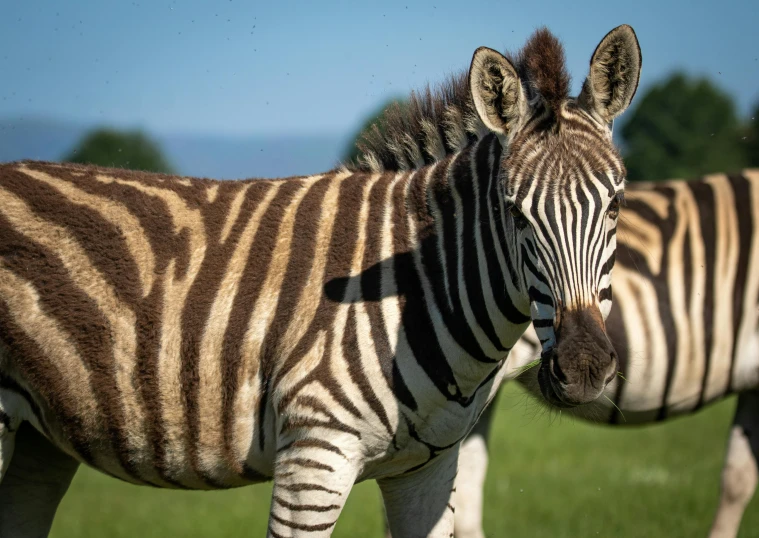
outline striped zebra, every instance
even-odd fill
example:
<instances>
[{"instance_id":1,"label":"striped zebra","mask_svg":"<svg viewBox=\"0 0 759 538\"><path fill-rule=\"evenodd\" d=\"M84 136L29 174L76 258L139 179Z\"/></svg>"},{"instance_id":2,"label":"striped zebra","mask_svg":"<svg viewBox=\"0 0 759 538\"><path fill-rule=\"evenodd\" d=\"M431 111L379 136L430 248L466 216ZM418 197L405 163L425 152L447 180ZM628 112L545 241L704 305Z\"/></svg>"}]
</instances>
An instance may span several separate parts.
<instances>
[{"instance_id":1,"label":"striped zebra","mask_svg":"<svg viewBox=\"0 0 759 538\"><path fill-rule=\"evenodd\" d=\"M224 182L74 165L30 162L0 164L0 536L44 536L80 462L127 482L166 488L215 489L274 480L268 536L329 536L354 482L377 479L396 536L450 536L454 525L451 499L459 445L497 391L509 350L532 321L538 329L546 357L540 383L544 397L566 406L594 401L617 371L617 359L602 326L610 304L609 282L616 242L615 228L624 185L624 169L608 125L628 107L638 84L642 56L632 28L622 25L603 38L593 55L581 95L570 99L562 46L547 30L539 30L519 53L508 58L486 47L475 51L468 76L455 77L439 91L414 97L414 115L389 117L386 129L365 140L365 163L309 177Z\"/></svg>"},{"instance_id":2,"label":"striped zebra","mask_svg":"<svg viewBox=\"0 0 759 538\"><path fill-rule=\"evenodd\" d=\"M648 424L695 411L732 393L739 394L721 479L721 496L710 534L711 538L736 537L743 513L756 488L759 451L759 264L759 170L746 170L736 175L716 174L690 181L678 180L654 183L630 183L626 190L627 205L621 212L618 229L619 240L613 282L614 302L605 328L618 353L623 377L610 382L605 391L608 398L567 412L584 419L613 425ZM493 407L489 407L461 448L456 500L456 537L463 538L482 538L482 496L488 457L487 447ZM515 373L541 353L536 332L528 330L509 355L509 370ZM535 373L529 372L517 378L533 392L537 392Z\"/></svg>"}]
</instances>

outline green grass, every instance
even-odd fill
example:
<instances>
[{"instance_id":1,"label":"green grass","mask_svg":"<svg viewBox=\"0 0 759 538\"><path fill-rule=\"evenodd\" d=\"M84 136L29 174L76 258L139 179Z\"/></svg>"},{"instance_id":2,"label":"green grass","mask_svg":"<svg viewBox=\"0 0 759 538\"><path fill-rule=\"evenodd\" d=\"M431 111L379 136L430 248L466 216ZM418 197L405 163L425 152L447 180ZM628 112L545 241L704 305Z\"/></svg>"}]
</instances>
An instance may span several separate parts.
<instances>
[{"instance_id":1,"label":"green grass","mask_svg":"<svg viewBox=\"0 0 759 538\"><path fill-rule=\"evenodd\" d=\"M706 536L717 502L720 471L735 400L731 398L696 415L644 428L604 428L546 412L513 384L499 398L491 449L491 464L486 489L485 525L488 536L538 537L637 537ZM222 492L175 492L132 486L109 478L85 468L77 476L59 510L52 537L162 537L167 536L202 537L264 536L269 504L270 484ZM379 492L373 481L355 486L335 530L334 537L381 537L383 528ZM740 537L759 537L759 495L747 508Z\"/></svg>"}]
</instances>

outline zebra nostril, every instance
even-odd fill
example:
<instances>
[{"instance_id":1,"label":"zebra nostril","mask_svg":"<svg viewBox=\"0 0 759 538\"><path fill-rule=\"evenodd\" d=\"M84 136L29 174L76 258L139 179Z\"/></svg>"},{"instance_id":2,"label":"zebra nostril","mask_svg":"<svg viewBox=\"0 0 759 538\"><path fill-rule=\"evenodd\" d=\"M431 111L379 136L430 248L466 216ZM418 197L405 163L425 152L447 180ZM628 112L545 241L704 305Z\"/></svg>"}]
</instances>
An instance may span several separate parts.
<instances>
[{"instance_id":1,"label":"zebra nostril","mask_svg":"<svg viewBox=\"0 0 759 538\"><path fill-rule=\"evenodd\" d=\"M610 362L611 370L605 381L606 384L610 383L614 378L617 374L618 362L616 353L613 350L610 354Z\"/></svg>"},{"instance_id":2,"label":"zebra nostril","mask_svg":"<svg viewBox=\"0 0 759 538\"><path fill-rule=\"evenodd\" d=\"M564 383L568 382L566 376L561 369L558 364L558 360L551 358L550 361L550 371L554 378Z\"/></svg>"}]
</instances>

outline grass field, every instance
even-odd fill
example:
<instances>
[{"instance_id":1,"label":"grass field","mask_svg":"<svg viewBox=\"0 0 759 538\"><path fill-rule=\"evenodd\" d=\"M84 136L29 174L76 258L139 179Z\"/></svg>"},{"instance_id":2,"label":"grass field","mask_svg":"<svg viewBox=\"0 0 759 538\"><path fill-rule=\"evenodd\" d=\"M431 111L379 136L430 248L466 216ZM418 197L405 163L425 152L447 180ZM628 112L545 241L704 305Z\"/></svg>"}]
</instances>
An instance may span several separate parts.
<instances>
[{"instance_id":1,"label":"grass field","mask_svg":"<svg viewBox=\"0 0 759 538\"><path fill-rule=\"evenodd\" d=\"M500 397L491 452L491 466L487 483L485 524L488 537L679 537L706 536L716 504L726 437L735 404L733 397L696 415L645 428L606 428L547 414L512 383ZM86 469L81 470L59 510L52 532L53 538L82 537L202 537L263 536L266 530L270 484L222 492L174 492L131 486ZM375 483L369 482L355 486L335 530L334 537L382 537L382 526L379 493ZM748 507L740 537L759 537L759 495Z\"/></svg>"}]
</instances>

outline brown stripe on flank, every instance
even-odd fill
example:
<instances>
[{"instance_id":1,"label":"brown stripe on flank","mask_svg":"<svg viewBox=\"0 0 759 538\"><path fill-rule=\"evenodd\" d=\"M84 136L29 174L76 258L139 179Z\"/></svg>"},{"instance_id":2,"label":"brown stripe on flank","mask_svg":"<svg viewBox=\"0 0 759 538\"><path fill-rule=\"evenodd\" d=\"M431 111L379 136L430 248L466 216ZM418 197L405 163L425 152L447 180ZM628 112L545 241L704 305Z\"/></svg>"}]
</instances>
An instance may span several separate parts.
<instances>
[{"instance_id":1,"label":"brown stripe on flank","mask_svg":"<svg viewBox=\"0 0 759 538\"><path fill-rule=\"evenodd\" d=\"M155 269L155 259L151 247L137 218L121 203L114 202L112 192L91 193L82 188L86 184L99 183L91 177L66 176L65 171L56 171L64 180L51 176L44 171L24 166L22 170L23 190L28 186L30 190L24 193L38 213L51 223L72 236L74 243L56 245L63 257L71 257L70 263L78 264L71 274L75 285L86 291L91 299L99 303L96 310L106 313L114 351L118 354L108 359L112 365L106 368L104 363L97 370L106 386L116 380L116 389L110 389L104 396L111 408L118 409L124 423L118 426L124 438L121 443L131 445L121 450L123 461L138 461L136 454L145 454L144 445L146 438L143 396L139 386L140 357L138 351L139 328L135 310L140 308L142 295L152 288ZM141 463L142 481L160 485L161 480L153 471L153 465L142 458ZM89 261L99 270L88 271ZM111 349L104 348L104 353L111 353ZM137 474L136 466L131 472Z\"/></svg>"},{"instance_id":2,"label":"brown stripe on flank","mask_svg":"<svg viewBox=\"0 0 759 538\"><path fill-rule=\"evenodd\" d=\"M13 310L17 310L13 305L0 298L0 340L8 342L11 353L20 357L34 357L38 359L35 363L24 362L26 380L36 387L36 391L46 408L44 412L31 395L10 377L0 374L0 387L20 394L29 402L33 412L38 418L44 434L49 438L84 462L94 466L95 459L88 445L85 425L91 416L83 407L93 407L95 403L91 395L87 398L81 397L85 392L91 393L89 381L84 377L86 382L76 386L77 392L73 393L70 389L62 390L55 390L60 383L61 376L56 364L46 358L41 346L23 329L29 326L24 317L30 315L35 315L34 311L14 316ZM67 421L59 424L47 409L55 409L69 417ZM73 369L67 373L71 376L78 376L78 372ZM71 358L65 349L63 359ZM0 297L4 292L0 282ZM0 276L3 276L4 269L0 269Z\"/></svg>"},{"instance_id":3,"label":"brown stripe on flank","mask_svg":"<svg viewBox=\"0 0 759 538\"><path fill-rule=\"evenodd\" d=\"M164 179L171 177L158 174L147 174L125 170L104 169L96 167L79 167L71 165L64 167L43 163L23 163L27 169L59 177L85 193L107 200L118 200L125 210L136 218L148 244L152 246L152 251L155 258L155 273L160 275L180 245L181 239L175 232L168 206L160 199L133 187L136 184L166 187L170 185ZM119 182L112 176L113 172L118 172ZM77 170L81 175L74 175Z\"/></svg>"},{"instance_id":4,"label":"brown stripe on flank","mask_svg":"<svg viewBox=\"0 0 759 538\"><path fill-rule=\"evenodd\" d=\"M318 298L305 296L306 288L311 284L316 283L321 291L322 275L312 274L326 249L322 246L321 252L317 247L317 238L323 238L324 223L320 221L327 191L336 180L332 175L319 180L310 188L297 209L294 225L294 232L286 254L288 258L282 286L288 292L280 294L270 328L263 340L262 347L266 353L287 358L284 365L276 372L277 383L293 364L297 362L298 357L291 356L283 347L294 348L307 327L301 328L303 323L310 323L309 310L315 310L309 303L318 302ZM331 221L335 216L328 213L332 206L325 210L324 217ZM305 305L308 309L298 308Z\"/></svg>"},{"instance_id":5,"label":"brown stripe on flank","mask_svg":"<svg viewBox=\"0 0 759 538\"><path fill-rule=\"evenodd\" d=\"M79 355L89 369L94 392L107 426L102 426L108 433L109 441L127 475L123 476L121 470L115 473L132 481L142 481L132 462L130 438L141 440L142 431L126 431L126 422L121 405L121 393L116 383L119 371L116 367L113 351L121 349L128 351L134 341L123 322L123 318L129 319L130 313L123 310L113 292L90 265L86 254L66 229L38 217L25 202L9 191L0 188L0 210L10 222L4 225L6 237L15 237L16 248L10 247L14 255L4 257L5 266L23 275L41 291L41 299L66 332L75 340ZM32 250L37 250L37 256L27 256ZM137 423L129 427L138 429L142 425ZM38 243L31 243L28 237L34 237ZM103 312L112 314L110 319L104 317ZM26 237L16 234L16 230L23 233ZM113 346L114 340L119 346Z\"/></svg>"},{"instance_id":6,"label":"brown stripe on flank","mask_svg":"<svg viewBox=\"0 0 759 538\"><path fill-rule=\"evenodd\" d=\"M62 166L43 163L25 163L26 168L59 177L88 195L108 200L118 200L128 213L135 216L155 256L155 275L164 274L170 259L174 258L176 250L184 245L182 238L176 235L167 206L163 201L132 186L136 180L150 186L161 185L167 188L166 176L145 174L122 170L117 171L92 167ZM159 280L148 297L135 306L136 362L139 367L139 375L133 376L133 382L143 402L145 439L153 447L154 457L140 462L140 467L151 474L154 469L165 482L181 488L181 483L173 481L164 463L163 447L164 431L157 367L161 333L161 310L163 290L163 283ZM132 185L118 182L112 176L116 172L120 178L132 181ZM132 238L139 234L131 233Z\"/></svg>"},{"instance_id":7,"label":"brown stripe on flank","mask_svg":"<svg viewBox=\"0 0 759 538\"><path fill-rule=\"evenodd\" d=\"M225 213L225 218L223 226L220 230L220 234L217 240L221 243L225 243L229 237L234 226L240 224L244 221L238 218L242 209L243 203L249 203L251 198L247 196L248 189L253 185L252 181L239 186L234 194L230 193L230 199L229 204ZM225 189L228 191L231 189Z\"/></svg>"},{"instance_id":8,"label":"brown stripe on flank","mask_svg":"<svg viewBox=\"0 0 759 538\"><path fill-rule=\"evenodd\" d=\"M222 351L222 382L224 389L222 397L222 422L224 434L224 448L227 460L237 462L240 467L250 451L257 449L260 443L247 440L247 425L255 426L250 436L263 445L263 434L261 424L257 424L258 410L268 403L263 400L254 400L255 406L252 410L247 400L238 401L240 389L246 385L255 386L255 394L259 393L258 374L261 366L259 353L245 354L239 345L245 334L250 317L267 275L260 268L270 264L279 232L283 213L291 202L294 195L302 188L299 182L284 182L278 190L275 197L260 220L257 233L244 267L237 293L231 307L228 326L224 335ZM270 186L256 182L251 186L248 196L261 199ZM254 210L251 206L242 212ZM243 449L239 447L246 444L251 445Z\"/></svg>"},{"instance_id":9,"label":"brown stripe on flank","mask_svg":"<svg viewBox=\"0 0 759 538\"><path fill-rule=\"evenodd\" d=\"M220 370L217 376L210 366L204 369L204 378L201 382L201 361L214 363L218 357L213 349L208 348L213 344L202 345L206 327L215 322L209 315L224 316L222 312L212 311L217 295L226 291L220 289L220 285L227 272L227 266L235 244L233 240L221 244L210 240L211 233L208 233L210 219L206 213L203 219L206 236L206 249L197 273L182 304L181 325L181 391L184 399L188 456L191 465L207 484L215 487L220 485L214 477L221 470L218 465L221 454L214 454L215 449L219 449L220 438L215 442L200 447L201 428L214 428L212 424L200 421L201 407L214 404L201 400L201 384L204 385L203 397L212 394L220 394L222 390ZM214 206L217 224L223 220L217 216L225 208ZM207 458L201 458L199 452L204 452ZM200 357L203 352L212 356ZM220 328L223 336L224 324Z\"/></svg>"},{"instance_id":10,"label":"brown stripe on flank","mask_svg":"<svg viewBox=\"0 0 759 538\"><path fill-rule=\"evenodd\" d=\"M265 277L250 317L246 322L246 329L241 339L242 343L241 352L243 357L254 361L257 356L260 362L259 376L264 381L262 400L267 399L275 365L275 355L263 346L271 327L282 287L291 247L298 208L311 187L320 180L320 175L292 182L299 186L286 208L278 214L280 221L270 263L265 268ZM259 448L264 451L264 427L267 423L266 416L267 405L263 400L258 407Z\"/></svg>"},{"instance_id":11,"label":"brown stripe on flank","mask_svg":"<svg viewBox=\"0 0 759 538\"><path fill-rule=\"evenodd\" d=\"M205 201L205 194L199 189L193 191L199 200L186 200L173 189L182 188L175 182L167 181L163 187L160 181L141 181L133 176L113 176L99 173L95 179L107 186L122 186L131 191L161 201L170 218L170 226L163 234L176 233L165 270L161 274L164 294L161 299L161 325L167 328L159 333L160 342L159 357L157 361L159 388L157 392L161 399L161 417L164 423L164 442L171 446L162 452L168 461L165 465L183 472L182 484L203 487L193 476L185 462L187 455L182 446L186 439L183 416L181 387L176 381L181 369L181 337L180 326L182 305L203 260L205 248L205 232L201 214L197 207L201 200Z\"/></svg>"},{"instance_id":12,"label":"brown stripe on flank","mask_svg":"<svg viewBox=\"0 0 759 538\"><path fill-rule=\"evenodd\" d=\"M41 163L31 163L25 166L34 173L51 174L64 179L76 192L77 199L93 201L101 198L107 207L109 201L118 200L118 210L112 220L117 223L117 217L135 222L124 215L133 215L137 223L136 227L130 230L128 239L139 242L143 233L146 241L141 243L143 249L150 245L155 258L153 272L157 275L165 274L169 260L176 256L176 250L186 243L175 232L167 205L160 199L134 187L135 183L140 184L170 186L161 180L163 176L147 175L126 171L105 170L94 167L55 167ZM182 485L173 481L162 464L163 423L158 398L160 394L156 368L160 344L161 312L163 285L159 279L150 294L134 304L136 343L135 356L138 374L131 378L141 400L144 419L145 439L156 454L155 458L142 459L139 463L143 473L152 473L154 468L163 481L178 486ZM113 178L112 173L117 173L119 177ZM135 250L130 246L130 255Z\"/></svg>"},{"instance_id":13,"label":"brown stripe on flank","mask_svg":"<svg viewBox=\"0 0 759 538\"><path fill-rule=\"evenodd\" d=\"M745 320L746 295L749 284L749 265L751 245L751 240L755 227L754 218L751 203L751 186L747 178L739 174L733 174L727 178L735 194L734 198L736 206L735 214L738 221L737 232L738 230L739 257L737 263L737 270L733 290L733 340L736 344L731 355L728 379L728 393L733 391L733 377L735 370L735 365L740 347L740 330Z\"/></svg>"},{"instance_id":14,"label":"brown stripe on flank","mask_svg":"<svg viewBox=\"0 0 759 538\"><path fill-rule=\"evenodd\" d=\"M161 342L160 336L162 327L162 303L165 290L162 280L157 282L149 296L145 298L138 313L137 320L138 348L137 355L140 366L139 385L145 407L146 424L145 422L147 440L152 448L152 460L158 474L166 482L177 488L185 488L184 484L174 478L172 470L168 466L166 451L167 447L165 425L163 418L158 365Z\"/></svg>"},{"instance_id":15,"label":"brown stripe on flank","mask_svg":"<svg viewBox=\"0 0 759 538\"><path fill-rule=\"evenodd\" d=\"M54 437L65 446L70 445L80 459L94 465L95 459L89 448L88 441L93 431L100 432L104 430L102 407L93 394L89 372L81 357L76 345L60 322L51 316L51 307L43 303L35 285L24 273L19 274L8 268L5 263L0 268L0 337L12 355L25 358L20 365L28 382L33 384L42 401L50 408L58 410L66 416L67 420L60 423L51 421L54 417L46 416L43 422L51 425ZM45 350L51 342L57 345L57 354L55 358L47 356ZM21 260L13 259L23 267L30 267ZM112 457L113 451L107 450L108 456ZM0 227L5 224L0 218ZM9 245L3 241L3 247ZM9 256L4 256L6 262Z\"/></svg>"},{"instance_id":16,"label":"brown stripe on flank","mask_svg":"<svg viewBox=\"0 0 759 538\"><path fill-rule=\"evenodd\" d=\"M65 231L86 253L89 260L108 281L117 297L129 305L133 305L143 296L140 274L121 230L102 217L100 210L71 203L69 197L61 196L61 191L53 187L49 183L33 179L23 171L16 171L3 176L3 187L23 200L32 212L41 218ZM58 243L58 248L66 248L65 244ZM61 184L65 186L65 182L56 180Z\"/></svg>"},{"instance_id":17,"label":"brown stripe on flank","mask_svg":"<svg viewBox=\"0 0 759 538\"><path fill-rule=\"evenodd\" d=\"M139 220L121 203L110 198L89 193L75 185L70 181L66 181L66 174L60 174L56 177L39 170L35 170L23 165L20 170L28 176L46 184L57 191L53 196L63 196L74 205L87 208L112 225L116 230L116 234L112 234L108 237L123 241L128 251L129 256L119 260L122 264L126 264L128 269L130 261L135 264L139 273L142 291L141 295L146 296L150 291L154 282L155 262L154 255L150 244L141 227ZM119 266L122 272L124 266Z\"/></svg>"},{"instance_id":18,"label":"brown stripe on flank","mask_svg":"<svg viewBox=\"0 0 759 538\"><path fill-rule=\"evenodd\" d=\"M239 462L234 459L225 460L222 400L225 389L223 381L223 352L224 335L229 325L233 304L241 282L245 265L250 256L251 245L255 239L262 216L277 193L278 185L269 183L266 189L257 189L245 200L247 207L241 220L244 228L236 225L224 244L211 242L206 260L220 260L219 267L198 276L198 282L204 282L203 291L193 294L188 298L185 315L187 320L188 310L195 305L199 307L193 314L198 321L198 326L187 330L197 331L199 363L197 373L196 416L192 416L188 408L188 422L191 434L192 446L198 447L190 456L200 461L197 466L207 475L225 475L226 471L237 469ZM237 477L225 476L224 482L228 483ZM242 192L248 192L248 186ZM239 469L234 473L239 476Z\"/></svg>"},{"instance_id":19,"label":"brown stripe on flank","mask_svg":"<svg viewBox=\"0 0 759 538\"><path fill-rule=\"evenodd\" d=\"M289 387L293 382L298 389L315 380L329 392L342 407L355 416L361 416L360 411L333 377L329 362L314 363L303 359L315 346L314 335L321 333L332 334L335 329L335 320L341 306L335 297L328 297L324 290L324 282L329 283L336 279L345 279L351 270L352 255L355 249L358 232L355 228L359 220L358 215L363 202L363 184L366 178L362 178L360 183L355 176L346 179L337 177L326 196L322 209L318 244L321 256L316 258L315 264L303 297L295 311L306 313L303 317L310 324L297 326L286 334L284 342L297 338L297 345L289 355L284 365L277 373L276 384L295 394L297 389ZM324 355L328 360L334 347L332 342L328 340ZM287 374L294 368L299 369L291 377ZM285 405L288 400L286 396L280 405ZM308 369L313 368L313 376Z\"/></svg>"}]
</instances>

